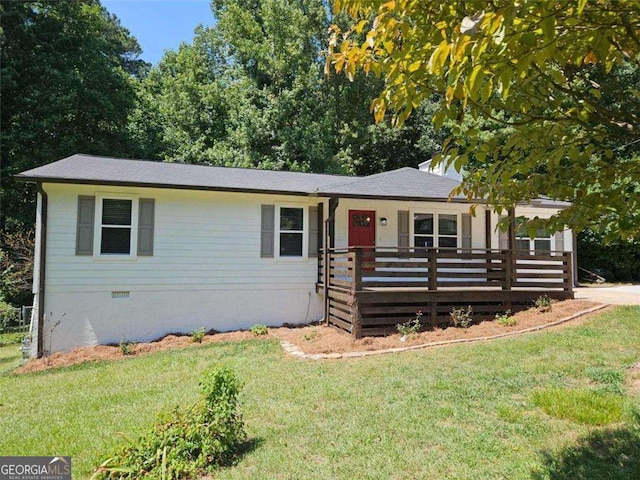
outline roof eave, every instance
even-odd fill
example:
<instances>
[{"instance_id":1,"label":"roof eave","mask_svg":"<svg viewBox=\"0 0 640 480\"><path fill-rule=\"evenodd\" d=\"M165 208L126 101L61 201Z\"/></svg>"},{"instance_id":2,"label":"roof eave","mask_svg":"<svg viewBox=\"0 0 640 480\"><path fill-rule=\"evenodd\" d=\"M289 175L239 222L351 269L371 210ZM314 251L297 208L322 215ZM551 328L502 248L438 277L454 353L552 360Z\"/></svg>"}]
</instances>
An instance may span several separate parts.
<instances>
[{"instance_id":1,"label":"roof eave","mask_svg":"<svg viewBox=\"0 0 640 480\"><path fill-rule=\"evenodd\" d=\"M317 196L316 192L290 191L278 190L225 187L203 186L172 184L163 184L143 182L112 181L100 180L84 180L44 177L30 177L16 174L15 178L19 181L28 183L33 182L64 184L87 185L96 185L126 187L137 187L167 189L202 191L232 192L239 193L270 194L300 196Z\"/></svg>"}]
</instances>

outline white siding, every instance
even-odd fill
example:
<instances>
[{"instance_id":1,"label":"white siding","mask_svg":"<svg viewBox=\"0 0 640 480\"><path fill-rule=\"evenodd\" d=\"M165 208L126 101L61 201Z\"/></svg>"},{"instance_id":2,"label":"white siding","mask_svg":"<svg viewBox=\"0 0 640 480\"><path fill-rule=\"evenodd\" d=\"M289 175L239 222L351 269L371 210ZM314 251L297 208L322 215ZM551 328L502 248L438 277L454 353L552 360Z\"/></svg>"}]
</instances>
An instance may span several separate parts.
<instances>
[{"instance_id":1,"label":"white siding","mask_svg":"<svg viewBox=\"0 0 640 480\"><path fill-rule=\"evenodd\" d=\"M318 200L303 197L116 187L75 186L47 184L45 188L49 197L45 308L49 324L62 320L53 335L51 351L68 350L76 346L119 342L122 336L135 341L149 341L170 332L186 333L202 327L222 331L249 327L259 323L274 325L319 320L323 315L321 298L315 291L317 260L260 258L260 232L261 204L282 203L305 206L317 205ZM77 208L77 195L119 194L155 199L154 256L129 259L101 258L75 255ZM129 291L129 298L111 298L114 291Z\"/></svg>"}]
</instances>

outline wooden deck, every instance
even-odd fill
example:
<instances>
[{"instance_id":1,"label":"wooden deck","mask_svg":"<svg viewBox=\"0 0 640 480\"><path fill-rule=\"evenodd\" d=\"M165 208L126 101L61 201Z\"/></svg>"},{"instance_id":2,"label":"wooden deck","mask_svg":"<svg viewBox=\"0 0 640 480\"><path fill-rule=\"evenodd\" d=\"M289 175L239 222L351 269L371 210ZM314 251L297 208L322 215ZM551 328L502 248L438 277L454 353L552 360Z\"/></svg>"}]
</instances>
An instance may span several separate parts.
<instances>
[{"instance_id":1,"label":"wooden deck","mask_svg":"<svg viewBox=\"0 0 640 480\"><path fill-rule=\"evenodd\" d=\"M509 309L515 311L527 308L542 294L555 299L573 298L572 260L570 252L553 252L543 255L532 255L520 251L449 248L411 248L383 247L369 248L352 247L341 249L327 249L319 260L318 284L325 296L325 317L330 324L350 332L357 338L368 335L383 335L397 332L396 325L415 317L418 310L423 312L422 323L426 328L449 324L452 308L472 306L475 320L490 318Z\"/></svg>"}]
</instances>

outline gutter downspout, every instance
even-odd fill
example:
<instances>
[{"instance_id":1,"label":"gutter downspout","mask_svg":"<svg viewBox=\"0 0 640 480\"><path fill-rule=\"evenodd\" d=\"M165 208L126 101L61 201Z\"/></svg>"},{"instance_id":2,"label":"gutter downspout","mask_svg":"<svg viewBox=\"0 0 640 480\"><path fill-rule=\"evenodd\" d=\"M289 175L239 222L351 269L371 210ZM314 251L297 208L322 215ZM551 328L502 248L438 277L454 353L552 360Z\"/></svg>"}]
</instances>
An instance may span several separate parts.
<instances>
[{"instance_id":1,"label":"gutter downspout","mask_svg":"<svg viewBox=\"0 0 640 480\"><path fill-rule=\"evenodd\" d=\"M37 291L38 297L37 328L37 357L40 358L44 355L44 340L43 336L44 330L45 283L46 263L47 214L48 208L48 197L42 186L42 182L37 182L36 185L37 192L41 195L40 230L39 271L39 278Z\"/></svg>"}]
</instances>

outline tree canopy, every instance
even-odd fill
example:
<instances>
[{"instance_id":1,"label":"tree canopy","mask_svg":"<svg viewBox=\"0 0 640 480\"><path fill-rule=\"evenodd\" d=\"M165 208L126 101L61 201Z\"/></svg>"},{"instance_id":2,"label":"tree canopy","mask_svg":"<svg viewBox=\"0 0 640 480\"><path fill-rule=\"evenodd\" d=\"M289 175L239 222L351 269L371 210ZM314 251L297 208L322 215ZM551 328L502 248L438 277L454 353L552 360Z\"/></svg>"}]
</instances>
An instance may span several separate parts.
<instances>
[{"instance_id":1,"label":"tree canopy","mask_svg":"<svg viewBox=\"0 0 640 480\"><path fill-rule=\"evenodd\" d=\"M573 204L547 222L537 222L553 229L568 225L578 230L589 226L611 238L640 237L640 122L640 78L638 74L640 5L638 1L506 0L454 0L446 2L336 0L334 10L350 17L348 26L331 26L326 69L332 68L354 78L359 69L383 78L386 86L370 107L379 122L390 109L395 123L401 126L426 98L440 98L433 120L437 129L447 121L454 126L437 159L469 170L459 191L471 199L480 199L495 207L507 207L544 195ZM478 128L459 128L467 116L495 126L495 134L483 136Z\"/></svg>"},{"instance_id":2,"label":"tree canopy","mask_svg":"<svg viewBox=\"0 0 640 480\"><path fill-rule=\"evenodd\" d=\"M126 29L95 0L74 2L3 2L0 6L0 46L2 50L1 81L1 95L2 101L0 141L2 145L0 173L1 180L2 226L22 223L31 224L34 216L35 194L30 186L15 183L11 175L79 152L97 154L128 156L129 146L127 131L128 116L136 101L132 77L142 75L147 65L139 59L140 47Z\"/></svg>"}]
</instances>

